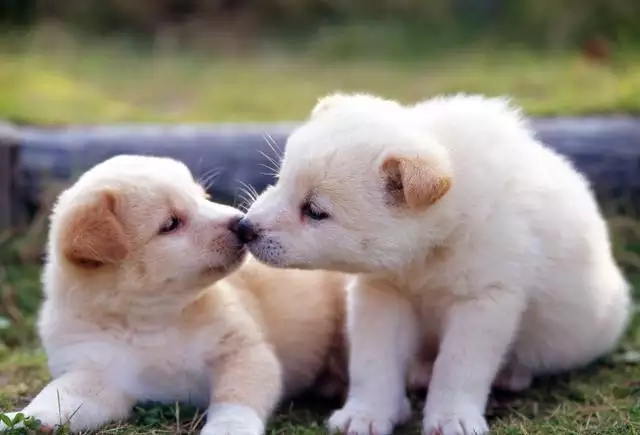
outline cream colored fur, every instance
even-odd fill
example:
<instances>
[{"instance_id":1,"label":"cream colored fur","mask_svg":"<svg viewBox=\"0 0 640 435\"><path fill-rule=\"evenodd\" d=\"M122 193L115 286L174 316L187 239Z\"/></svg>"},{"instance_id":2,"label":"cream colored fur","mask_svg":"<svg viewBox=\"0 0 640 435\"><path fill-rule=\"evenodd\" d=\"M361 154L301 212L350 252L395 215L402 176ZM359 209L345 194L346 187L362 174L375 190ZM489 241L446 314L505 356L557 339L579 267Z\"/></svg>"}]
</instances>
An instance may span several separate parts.
<instances>
[{"instance_id":1,"label":"cream colored fur","mask_svg":"<svg viewBox=\"0 0 640 435\"><path fill-rule=\"evenodd\" d=\"M334 357L339 359L342 342L344 283L342 274L277 270L248 259L242 266L244 251L229 227L230 221L241 216L238 210L206 200L204 191L183 164L165 157L116 156L92 168L61 196L52 215L47 260L43 277L45 298L38 325L53 379L22 412L41 420L46 427L68 422L73 431L92 429L128 417L137 401L184 402L209 410L203 435L263 435L266 421L279 401L312 386ZM173 216L182 223L160 235L159 229L170 224Z\"/></svg>"},{"instance_id":2,"label":"cream colored fur","mask_svg":"<svg viewBox=\"0 0 640 435\"><path fill-rule=\"evenodd\" d=\"M348 307L351 384L347 402L328 422L330 428L354 435L388 434L411 414L403 382L411 361L418 354L434 365L413 366L411 380L429 385L422 427L427 435L483 434L489 430L484 413L491 384L513 390L527 389L533 376L581 367L613 349L628 323L630 301L629 288L612 255L607 227L586 181L567 160L537 141L519 112L503 100L464 95L435 98L411 107L368 95L335 95L321 99L308 121L289 137L277 184L263 193L247 212L247 220L258 236L247 246L259 260L277 267L338 270L359 274L350 284Z\"/></svg>"}]
</instances>

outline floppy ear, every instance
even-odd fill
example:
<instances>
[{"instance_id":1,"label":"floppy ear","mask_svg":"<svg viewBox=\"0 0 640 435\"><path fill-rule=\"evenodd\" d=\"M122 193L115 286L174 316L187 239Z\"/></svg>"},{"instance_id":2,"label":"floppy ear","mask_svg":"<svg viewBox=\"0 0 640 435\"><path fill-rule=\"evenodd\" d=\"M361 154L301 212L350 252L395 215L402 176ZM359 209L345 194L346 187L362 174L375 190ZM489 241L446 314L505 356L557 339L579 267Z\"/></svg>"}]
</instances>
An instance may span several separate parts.
<instances>
[{"instance_id":1,"label":"floppy ear","mask_svg":"<svg viewBox=\"0 0 640 435\"><path fill-rule=\"evenodd\" d=\"M62 240L63 252L68 260L77 265L87 268L96 268L104 265L117 263L127 256L129 249L129 243L122 226L114 213L116 201L115 193L110 192L98 192L94 200L87 204L76 207L66 225Z\"/></svg>"},{"instance_id":2,"label":"floppy ear","mask_svg":"<svg viewBox=\"0 0 640 435\"><path fill-rule=\"evenodd\" d=\"M396 199L405 203L412 209L419 209L427 207L435 203L447 193L451 186L452 176L449 166L443 163L439 163L429 158L418 156L405 156L391 155L384 160L381 167L382 172L386 180L386 185L389 192Z\"/></svg>"}]
</instances>

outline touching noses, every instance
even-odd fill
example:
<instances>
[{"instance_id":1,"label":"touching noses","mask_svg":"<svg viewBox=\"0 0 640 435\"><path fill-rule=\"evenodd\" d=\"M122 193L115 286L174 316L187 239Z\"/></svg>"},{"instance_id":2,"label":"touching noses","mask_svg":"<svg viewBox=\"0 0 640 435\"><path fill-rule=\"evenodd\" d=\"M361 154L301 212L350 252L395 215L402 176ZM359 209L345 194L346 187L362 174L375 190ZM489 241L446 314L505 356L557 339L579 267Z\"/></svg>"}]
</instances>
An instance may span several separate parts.
<instances>
[{"instance_id":1,"label":"touching noses","mask_svg":"<svg viewBox=\"0 0 640 435\"><path fill-rule=\"evenodd\" d=\"M259 235L254 226L245 218L243 217L233 218L229 225L229 229L237 236L241 243L246 244L251 242L258 238Z\"/></svg>"}]
</instances>

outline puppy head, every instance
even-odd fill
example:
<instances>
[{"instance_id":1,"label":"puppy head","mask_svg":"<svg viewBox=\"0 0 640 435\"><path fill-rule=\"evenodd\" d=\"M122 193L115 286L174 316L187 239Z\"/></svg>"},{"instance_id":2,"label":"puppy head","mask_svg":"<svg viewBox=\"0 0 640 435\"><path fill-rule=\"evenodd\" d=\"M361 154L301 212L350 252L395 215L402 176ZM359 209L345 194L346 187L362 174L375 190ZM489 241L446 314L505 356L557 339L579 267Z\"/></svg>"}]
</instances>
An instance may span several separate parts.
<instances>
[{"instance_id":1,"label":"puppy head","mask_svg":"<svg viewBox=\"0 0 640 435\"><path fill-rule=\"evenodd\" d=\"M436 215L439 204L452 185L452 170L447 151L411 121L411 112L397 103L366 95L333 95L320 101L308 121L290 136L276 185L269 188L253 203L246 215L245 226L251 229L250 236L245 238L252 253L263 262L279 267L318 268L356 273L396 269L416 255L421 243L429 240L431 229L424 222L425 218Z\"/></svg>"},{"instance_id":2,"label":"puppy head","mask_svg":"<svg viewBox=\"0 0 640 435\"><path fill-rule=\"evenodd\" d=\"M194 179L184 164L168 158L133 156L118 156L99 164L87 172L70 188L61 194L52 214L49 238L49 264L62 269L65 275L83 283L85 287L103 286L111 291L135 292L141 294L148 292L183 292L207 284L228 274L238 266L245 252L229 227L231 222L241 217L241 213L235 209L208 201L204 190Z\"/></svg>"}]
</instances>

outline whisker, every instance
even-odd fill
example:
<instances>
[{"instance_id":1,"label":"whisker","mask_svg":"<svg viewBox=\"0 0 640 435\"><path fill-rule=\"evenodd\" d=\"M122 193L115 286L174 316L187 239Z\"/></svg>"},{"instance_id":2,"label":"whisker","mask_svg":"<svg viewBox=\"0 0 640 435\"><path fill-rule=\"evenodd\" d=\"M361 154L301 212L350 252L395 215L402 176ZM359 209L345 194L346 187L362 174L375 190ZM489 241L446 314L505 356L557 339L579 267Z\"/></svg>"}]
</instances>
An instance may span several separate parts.
<instances>
[{"instance_id":1,"label":"whisker","mask_svg":"<svg viewBox=\"0 0 640 435\"><path fill-rule=\"evenodd\" d=\"M277 176L278 172L277 169L274 168L266 164L262 163L260 163L259 166L260 166L268 171L269 172L263 173L265 172L261 173L262 175Z\"/></svg>"},{"instance_id":2,"label":"whisker","mask_svg":"<svg viewBox=\"0 0 640 435\"><path fill-rule=\"evenodd\" d=\"M251 203L252 203L251 199L246 197L247 196L239 196L241 197L237 198L241 200L234 206L244 213L246 213L250 207Z\"/></svg>"},{"instance_id":3,"label":"whisker","mask_svg":"<svg viewBox=\"0 0 640 435\"><path fill-rule=\"evenodd\" d=\"M265 133L265 139L267 143L270 147L275 157L281 160L282 156L282 152L274 138L268 133Z\"/></svg>"},{"instance_id":4,"label":"whisker","mask_svg":"<svg viewBox=\"0 0 640 435\"><path fill-rule=\"evenodd\" d=\"M255 200L259 195L259 194L255 188L253 186L246 183L240 180L240 182L252 199Z\"/></svg>"},{"instance_id":5,"label":"whisker","mask_svg":"<svg viewBox=\"0 0 640 435\"><path fill-rule=\"evenodd\" d=\"M225 169L221 167L213 168L201 176L197 181L205 190L208 190L223 173Z\"/></svg>"},{"instance_id":6,"label":"whisker","mask_svg":"<svg viewBox=\"0 0 640 435\"><path fill-rule=\"evenodd\" d=\"M263 137L270 150L272 155L270 155L264 152L260 151L261 155L271 163L275 168L279 169L281 163L282 157L282 152L274 138L268 133L264 132Z\"/></svg>"},{"instance_id":7,"label":"whisker","mask_svg":"<svg viewBox=\"0 0 640 435\"><path fill-rule=\"evenodd\" d=\"M256 189L252 186L241 180L237 180L241 186L238 193L237 198L241 199L241 203L237 205L239 209L246 212L251 205L258 198L259 194Z\"/></svg>"},{"instance_id":8,"label":"whisker","mask_svg":"<svg viewBox=\"0 0 640 435\"><path fill-rule=\"evenodd\" d=\"M262 150L258 150L259 153L274 167L270 168L275 170L279 169L280 164L275 159L271 157L263 151ZM267 163L262 163L265 164Z\"/></svg>"},{"instance_id":9,"label":"whisker","mask_svg":"<svg viewBox=\"0 0 640 435\"><path fill-rule=\"evenodd\" d=\"M242 208L244 201L239 198L238 196L234 196L232 206L233 207L240 210L244 212L244 211ZM240 199L240 203L239 201Z\"/></svg>"}]
</instances>

